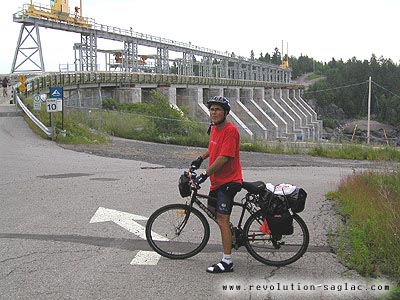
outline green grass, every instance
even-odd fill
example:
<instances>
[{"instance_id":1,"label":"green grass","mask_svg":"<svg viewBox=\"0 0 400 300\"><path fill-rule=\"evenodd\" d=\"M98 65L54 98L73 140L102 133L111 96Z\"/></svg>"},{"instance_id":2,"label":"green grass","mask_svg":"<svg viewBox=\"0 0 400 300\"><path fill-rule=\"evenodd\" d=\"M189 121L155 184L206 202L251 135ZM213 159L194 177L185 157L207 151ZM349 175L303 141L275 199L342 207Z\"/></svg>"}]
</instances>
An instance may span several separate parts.
<instances>
[{"instance_id":1,"label":"green grass","mask_svg":"<svg viewBox=\"0 0 400 300\"><path fill-rule=\"evenodd\" d=\"M400 151L394 147L387 146L375 147L370 146L370 147L354 144L356 145L338 145L338 147L328 148L320 146L315 147L309 151L309 154L313 156L332 158L348 159L357 160L364 160L387 161L395 161L400 162Z\"/></svg>"},{"instance_id":2,"label":"green grass","mask_svg":"<svg viewBox=\"0 0 400 300\"><path fill-rule=\"evenodd\" d=\"M370 171L350 176L342 181L337 191L328 194L327 198L335 200L339 211L345 221L343 228L339 229L339 240L336 244L339 259L349 268L357 270L361 275L373 277L382 274L393 278L396 282L400 283L400 170L384 173Z\"/></svg>"},{"instance_id":3,"label":"green grass","mask_svg":"<svg viewBox=\"0 0 400 300\"><path fill-rule=\"evenodd\" d=\"M56 141L60 143L69 144L104 144L109 142L110 140L107 136L101 133L92 130L83 124L75 121L70 118L64 117L64 125L62 119L62 113L57 111L54 115L54 120L56 132ZM33 110L32 107L33 103L32 99L26 99L25 104L38 119L45 125L49 127L51 126L50 118L50 114L46 112L45 108L42 104L42 109L38 111ZM25 115L25 119L32 130L44 138L47 138L47 135L42 131ZM66 136L61 135L60 132L63 128L66 132Z\"/></svg>"}]
</instances>

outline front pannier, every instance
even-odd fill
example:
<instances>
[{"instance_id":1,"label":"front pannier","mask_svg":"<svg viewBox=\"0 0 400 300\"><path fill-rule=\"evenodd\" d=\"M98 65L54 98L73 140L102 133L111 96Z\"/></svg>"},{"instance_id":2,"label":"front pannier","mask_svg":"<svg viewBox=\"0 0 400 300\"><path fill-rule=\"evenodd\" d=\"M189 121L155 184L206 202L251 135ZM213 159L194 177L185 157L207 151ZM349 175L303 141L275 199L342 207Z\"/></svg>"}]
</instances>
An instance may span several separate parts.
<instances>
[{"instance_id":1,"label":"front pannier","mask_svg":"<svg viewBox=\"0 0 400 300\"><path fill-rule=\"evenodd\" d=\"M307 196L307 194L304 189L300 188L296 188L295 191L290 194L286 195L288 202L289 206L293 212L298 213L303 211L305 207L305 203Z\"/></svg>"},{"instance_id":2,"label":"front pannier","mask_svg":"<svg viewBox=\"0 0 400 300\"><path fill-rule=\"evenodd\" d=\"M188 178L186 174L182 174L179 179L178 186L181 197L187 197L191 195L190 179Z\"/></svg>"}]
</instances>

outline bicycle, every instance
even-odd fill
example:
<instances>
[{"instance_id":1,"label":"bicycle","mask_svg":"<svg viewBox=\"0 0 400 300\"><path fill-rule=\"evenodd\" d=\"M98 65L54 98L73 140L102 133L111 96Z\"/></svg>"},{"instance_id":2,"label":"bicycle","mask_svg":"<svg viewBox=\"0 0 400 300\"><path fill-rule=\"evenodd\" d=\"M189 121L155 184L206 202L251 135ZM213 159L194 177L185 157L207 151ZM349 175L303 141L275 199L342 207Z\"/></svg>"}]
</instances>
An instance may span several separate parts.
<instances>
[{"instance_id":1,"label":"bicycle","mask_svg":"<svg viewBox=\"0 0 400 300\"><path fill-rule=\"evenodd\" d=\"M306 251L309 243L309 233L306 224L298 214L292 212L293 222L293 234L267 234L261 231L265 216L261 207L261 198L265 190L265 183L259 181L255 182L243 182L242 186L247 192L240 202L234 202L234 207L239 205L242 209L237 226L231 225L232 231L232 247L236 249L244 245L249 253L257 260L267 265L276 266L282 266L290 264L301 258ZM157 209L149 218L146 225L146 238L151 248L160 255L172 259L184 259L194 256L203 250L207 244L210 236L210 226L204 215L192 205L196 204L209 218L216 222L216 215L198 199L212 199L212 197L198 193L199 187L194 181L196 175L192 169L184 173L190 179L190 200L185 204L170 204ZM246 211L250 214L242 229L242 224Z\"/></svg>"}]
</instances>

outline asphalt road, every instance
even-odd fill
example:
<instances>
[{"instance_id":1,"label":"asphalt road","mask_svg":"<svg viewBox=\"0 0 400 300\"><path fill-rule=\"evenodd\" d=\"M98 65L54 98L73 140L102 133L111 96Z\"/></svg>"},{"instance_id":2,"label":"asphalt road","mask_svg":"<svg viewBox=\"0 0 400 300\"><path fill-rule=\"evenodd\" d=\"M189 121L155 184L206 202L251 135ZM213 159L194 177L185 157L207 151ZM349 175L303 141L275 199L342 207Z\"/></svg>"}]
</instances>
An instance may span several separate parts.
<instances>
[{"instance_id":1,"label":"asphalt road","mask_svg":"<svg viewBox=\"0 0 400 300\"><path fill-rule=\"evenodd\" d=\"M130 160L120 154L101 153L90 149L65 149L50 141L42 139L31 132L21 116L2 116L0 122L0 299L219 299L223 298L239 299L373 299L380 294L366 290L372 283L341 265L327 243L328 236L334 232L339 219L324 195L335 188L348 175L373 166L355 161L336 161L299 156L282 156L242 153L244 176L247 181L263 180L271 183L290 182L302 187L308 192L306 210L301 214L310 229L310 250L296 263L280 268L263 265L255 260L244 250L234 252L235 273L215 275L204 272L208 266L219 261L221 256L219 232L215 225L211 223L210 247L193 258L178 261L161 258L149 265L150 259L143 261L143 251L151 251L146 241L140 236L140 226L145 224L145 219L158 207L171 203L183 203L177 191L177 179L187 165L202 149L118 140L130 146L120 152L137 153ZM224 285L232 286L235 291L224 291ZM350 291L351 287L358 287L362 290ZM387 284L385 280L377 280L382 284ZM117 147L115 142L108 148Z\"/></svg>"}]
</instances>

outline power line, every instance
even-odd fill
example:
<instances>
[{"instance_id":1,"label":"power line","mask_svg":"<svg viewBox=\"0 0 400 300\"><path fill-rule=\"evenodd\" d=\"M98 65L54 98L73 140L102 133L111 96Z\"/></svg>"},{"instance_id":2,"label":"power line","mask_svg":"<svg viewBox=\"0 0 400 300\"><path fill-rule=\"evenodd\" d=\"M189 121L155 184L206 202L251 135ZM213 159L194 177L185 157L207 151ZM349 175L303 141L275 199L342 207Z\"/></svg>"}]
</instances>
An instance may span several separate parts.
<instances>
[{"instance_id":1,"label":"power line","mask_svg":"<svg viewBox=\"0 0 400 300\"><path fill-rule=\"evenodd\" d=\"M317 93L322 92L334 90L342 89L360 85L368 83L367 82L366 80L365 82L361 82L359 83L353 84L342 86L337 87L328 89L313 91L308 91L304 93L306 94Z\"/></svg>"},{"instance_id":2,"label":"power line","mask_svg":"<svg viewBox=\"0 0 400 300\"><path fill-rule=\"evenodd\" d=\"M379 87L390 93L395 96L400 98L400 96L396 94L393 92L392 92L386 88L380 85L373 81L371 82L373 83Z\"/></svg>"},{"instance_id":3,"label":"power line","mask_svg":"<svg viewBox=\"0 0 400 300\"><path fill-rule=\"evenodd\" d=\"M336 87L328 89L319 90L315 91L306 91L305 94L319 93L322 92L336 90L347 88L355 86L359 86L360 85L365 84L369 81L364 81L366 82L362 82L348 85ZM373 81L371 82L375 84L375 85L383 89L393 95L400 98L400 95L397 94L391 91L377 83Z\"/></svg>"}]
</instances>

